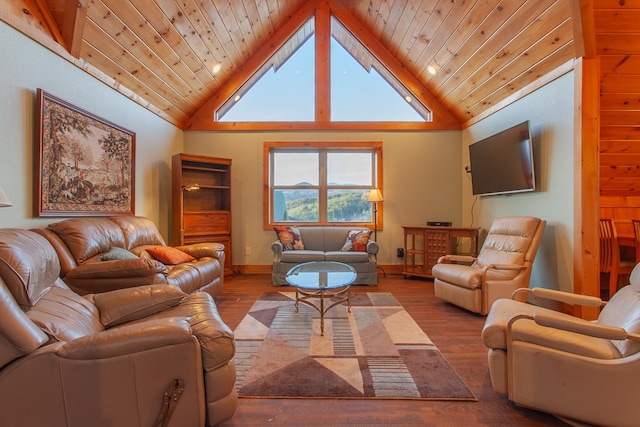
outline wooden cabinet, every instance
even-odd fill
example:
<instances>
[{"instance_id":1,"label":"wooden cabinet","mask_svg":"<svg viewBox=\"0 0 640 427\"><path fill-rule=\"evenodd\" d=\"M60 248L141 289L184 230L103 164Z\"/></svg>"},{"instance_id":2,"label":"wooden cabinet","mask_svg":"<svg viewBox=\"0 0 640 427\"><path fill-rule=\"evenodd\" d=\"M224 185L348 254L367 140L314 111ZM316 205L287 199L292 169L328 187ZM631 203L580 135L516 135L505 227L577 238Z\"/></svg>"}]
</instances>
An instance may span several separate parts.
<instances>
[{"instance_id":1,"label":"wooden cabinet","mask_svg":"<svg viewBox=\"0 0 640 427\"><path fill-rule=\"evenodd\" d=\"M431 270L441 256L449 254L465 254L476 256L478 248L478 240L479 228L442 227L436 226L403 226L404 232L404 268L403 273L404 277L413 276L433 278ZM466 245L459 244L459 238L469 239ZM460 246L468 247L468 251L458 252Z\"/></svg>"},{"instance_id":2,"label":"wooden cabinet","mask_svg":"<svg viewBox=\"0 0 640 427\"><path fill-rule=\"evenodd\" d=\"M176 245L206 242L217 242L225 245L225 274L232 274L231 219L231 167L232 161L228 159L194 155L180 153L172 157L172 244Z\"/></svg>"}]
</instances>

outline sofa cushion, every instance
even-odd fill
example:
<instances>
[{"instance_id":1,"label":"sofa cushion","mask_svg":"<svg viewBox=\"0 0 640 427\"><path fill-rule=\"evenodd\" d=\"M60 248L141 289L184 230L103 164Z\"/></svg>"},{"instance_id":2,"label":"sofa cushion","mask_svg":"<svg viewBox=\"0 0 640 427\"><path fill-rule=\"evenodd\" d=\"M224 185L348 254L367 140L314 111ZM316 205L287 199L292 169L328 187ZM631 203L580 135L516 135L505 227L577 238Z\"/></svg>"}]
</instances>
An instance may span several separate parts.
<instances>
[{"instance_id":1,"label":"sofa cushion","mask_svg":"<svg viewBox=\"0 0 640 427\"><path fill-rule=\"evenodd\" d=\"M178 249L168 246L156 246L147 248L146 250L152 257L161 262L165 264L174 265L193 261L196 259L188 254Z\"/></svg>"},{"instance_id":2,"label":"sofa cushion","mask_svg":"<svg viewBox=\"0 0 640 427\"><path fill-rule=\"evenodd\" d=\"M51 224L47 228L57 234L66 245L76 261L77 264L81 264L87 260L103 253L108 252L111 247L125 247L125 241L123 233L119 226L113 222L103 218L75 218Z\"/></svg>"},{"instance_id":3,"label":"sofa cushion","mask_svg":"<svg viewBox=\"0 0 640 427\"><path fill-rule=\"evenodd\" d=\"M369 254L366 252L355 251L351 252L339 251L326 251L325 254L325 260L328 261L340 262L348 264L355 263L367 263L369 260Z\"/></svg>"},{"instance_id":4,"label":"sofa cushion","mask_svg":"<svg viewBox=\"0 0 640 427\"><path fill-rule=\"evenodd\" d=\"M59 341L66 342L104 330L100 322L97 308L87 300L67 288L51 287L27 313L27 316L45 332Z\"/></svg>"},{"instance_id":5,"label":"sofa cushion","mask_svg":"<svg viewBox=\"0 0 640 427\"><path fill-rule=\"evenodd\" d=\"M166 244L155 224L149 219L145 217L127 216L110 217L109 220L115 223L121 228L125 241L125 248L130 250L136 247L146 245L161 246L165 246Z\"/></svg>"},{"instance_id":6,"label":"sofa cushion","mask_svg":"<svg viewBox=\"0 0 640 427\"><path fill-rule=\"evenodd\" d=\"M370 230L350 230L347 234L346 241L340 251L347 252L353 251L356 252L366 252L366 248L371 232Z\"/></svg>"},{"instance_id":7,"label":"sofa cushion","mask_svg":"<svg viewBox=\"0 0 640 427\"><path fill-rule=\"evenodd\" d=\"M92 296L93 301L100 313L100 321L106 327L111 327L116 325L145 317L177 305L186 297L186 294L172 285L153 285L122 289L100 294L96 294Z\"/></svg>"},{"instance_id":8,"label":"sofa cushion","mask_svg":"<svg viewBox=\"0 0 640 427\"><path fill-rule=\"evenodd\" d=\"M277 235L278 240L280 241L283 247L283 251L299 250L303 250L305 249L304 245L300 231L298 227L292 226L275 226L274 229Z\"/></svg>"},{"instance_id":9,"label":"sofa cushion","mask_svg":"<svg viewBox=\"0 0 640 427\"><path fill-rule=\"evenodd\" d=\"M109 249L109 251L102 255L100 258L102 261L119 260L133 258L138 258L136 255L130 252L123 248L113 247Z\"/></svg>"},{"instance_id":10,"label":"sofa cushion","mask_svg":"<svg viewBox=\"0 0 640 427\"><path fill-rule=\"evenodd\" d=\"M37 302L40 297L57 281L60 274L60 264L55 250L44 237L32 231L19 229L8 229L0 229L0 276L20 307L27 309Z\"/></svg>"},{"instance_id":11,"label":"sofa cushion","mask_svg":"<svg viewBox=\"0 0 640 427\"><path fill-rule=\"evenodd\" d=\"M286 251L282 253L281 260L282 262L291 263L300 263L316 261L325 261L325 251L301 250L292 250L290 251Z\"/></svg>"}]
</instances>

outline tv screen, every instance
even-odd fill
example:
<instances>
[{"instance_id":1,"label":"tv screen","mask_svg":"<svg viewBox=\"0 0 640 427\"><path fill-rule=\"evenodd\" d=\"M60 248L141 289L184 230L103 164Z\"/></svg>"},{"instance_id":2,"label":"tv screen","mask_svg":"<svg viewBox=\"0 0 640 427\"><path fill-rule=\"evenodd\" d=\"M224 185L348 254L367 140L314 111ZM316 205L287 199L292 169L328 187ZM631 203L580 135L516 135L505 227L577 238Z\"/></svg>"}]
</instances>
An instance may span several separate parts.
<instances>
[{"instance_id":1,"label":"tv screen","mask_svg":"<svg viewBox=\"0 0 640 427\"><path fill-rule=\"evenodd\" d=\"M533 151L528 120L527 121L472 144L469 147L472 187L474 195L491 195L531 191L535 190L535 181Z\"/></svg>"}]
</instances>

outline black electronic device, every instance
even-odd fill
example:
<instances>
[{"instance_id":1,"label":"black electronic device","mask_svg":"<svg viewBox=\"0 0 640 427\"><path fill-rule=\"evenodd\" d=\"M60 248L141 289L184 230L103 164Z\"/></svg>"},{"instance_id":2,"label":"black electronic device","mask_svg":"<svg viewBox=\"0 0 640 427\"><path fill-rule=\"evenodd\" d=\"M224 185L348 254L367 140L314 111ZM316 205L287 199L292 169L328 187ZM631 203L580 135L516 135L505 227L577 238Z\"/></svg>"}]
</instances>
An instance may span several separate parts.
<instances>
[{"instance_id":1,"label":"black electronic device","mask_svg":"<svg viewBox=\"0 0 640 427\"><path fill-rule=\"evenodd\" d=\"M523 192L535 190L534 158L530 132L529 121L517 125L484 139L469 145L470 169L473 195L490 195Z\"/></svg>"},{"instance_id":2,"label":"black electronic device","mask_svg":"<svg viewBox=\"0 0 640 427\"><path fill-rule=\"evenodd\" d=\"M433 226L446 227L450 227L452 226L452 222L446 221L428 221L427 224L427 226Z\"/></svg>"}]
</instances>

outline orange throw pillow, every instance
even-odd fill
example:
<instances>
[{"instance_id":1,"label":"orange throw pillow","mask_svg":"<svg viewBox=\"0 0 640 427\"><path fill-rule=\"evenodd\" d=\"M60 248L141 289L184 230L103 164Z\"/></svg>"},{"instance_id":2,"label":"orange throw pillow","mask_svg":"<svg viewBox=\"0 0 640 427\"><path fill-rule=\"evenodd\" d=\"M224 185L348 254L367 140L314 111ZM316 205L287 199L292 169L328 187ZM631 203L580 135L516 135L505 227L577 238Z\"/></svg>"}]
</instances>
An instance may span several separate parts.
<instances>
[{"instance_id":1,"label":"orange throw pillow","mask_svg":"<svg viewBox=\"0 0 640 427\"><path fill-rule=\"evenodd\" d=\"M180 250L173 247L167 246L154 246L156 247L147 248L146 251L155 259L165 264L174 265L193 261L196 259L188 254Z\"/></svg>"}]
</instances>

